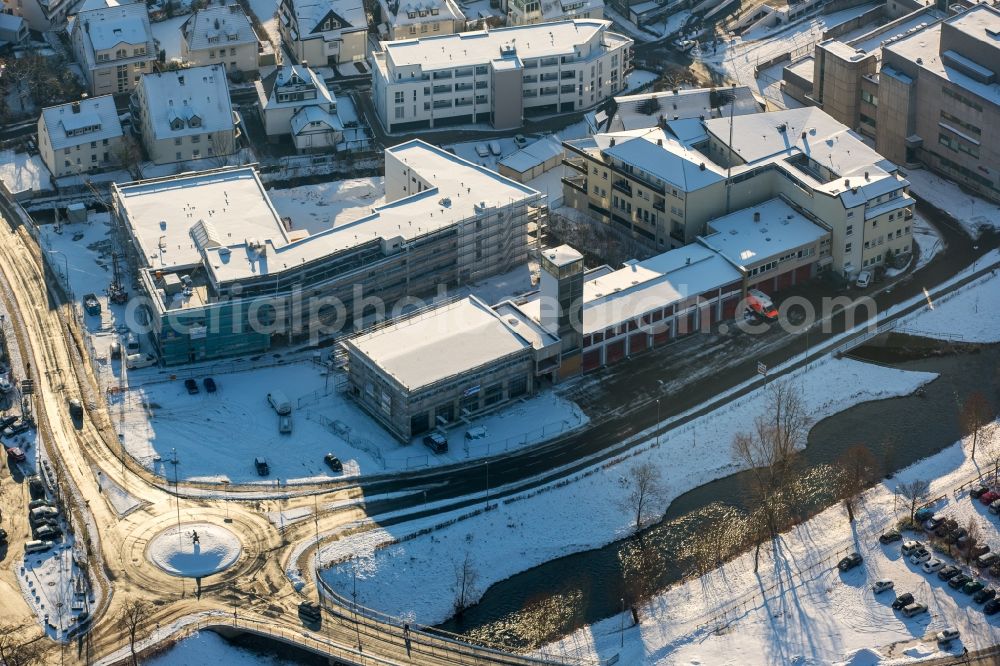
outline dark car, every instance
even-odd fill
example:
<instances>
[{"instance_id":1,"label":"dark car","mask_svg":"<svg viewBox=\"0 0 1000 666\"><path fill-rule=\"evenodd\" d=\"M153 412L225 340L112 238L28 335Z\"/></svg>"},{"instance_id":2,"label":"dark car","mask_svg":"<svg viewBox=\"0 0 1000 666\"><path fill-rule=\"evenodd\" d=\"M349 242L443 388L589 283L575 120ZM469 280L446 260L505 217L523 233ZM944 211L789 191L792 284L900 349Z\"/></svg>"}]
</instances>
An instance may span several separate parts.
<instances>
[{"instance_id":1,"label":"dark car","mask_svg":"<svg viewBox=\"0 0 1000 666\"><path fill-rule=\"evenodd\" d=\"M1000 609L1000 600L994 598L987 602L984 607L983 611L985 615L992 615L997 613Z\"/></svg>"},{"instance_id":2,"label":"dark car","mask_svg":"<svg viewBox=\"0 0 1000 666\"><path fill-rule=\"evenodd\" d=\"M948 584L951 588L956 589L960 589L965 585L973 580L971 576L961 573L948 580Z\"/></svg>"},{"instance_id":3,"label":"dark car","mask_svg":"<svg viewBox=\"0 0 1000 666\"><path fill-rule=\"evenodd\" d=\"M892 604L892 608L898 610L914 602L914 596L910 593L904 593L904 594L897 596L896 600Z\"/></svg>"},{"instance_id":4,"label":"dark car","mask_svg":"<svg viewBox=\"0 0 1000 666\"><path fill-rule=\"evenodd\" d=\"M979 499L981 503L988 506L994 501L1000 498L1000 492L994 491L989 491L979 496L978 500Z\"/></svg>"},{"instance_id":5,"label":"dark car","mask_svg":"<svg viewBox=\"0 0 1000 666\"><path fill-rule=\"evenodd\" d=\"M970 557L978 558L991 552L991 547L987 544L979 544L972 547L969 551Z\"/></svg>"},{"instance_id":6,"label":"dark car","mask_svg":"<svg viewBox=\"0 0 1000 666\"><path fill-rule=\"evenodd\" d=\"M942 538L946 536L949 533L958 528L958 524L954 519L948 518L939 525L934 531L935 535Z\"/></svg>"},{"instance_id":7,"label":"dark car","mask_svg":"<svg viewBox=\"0 0 1000 666\"><path fill-rule=\"evenodd\" d=\"M857 553L852 553L839 561L837 567L842 571L847 571L861 564L863 560L862 556Z\"/></svg>"},{"instance_id":8,"label":"dark car","mask_svg":"<svg viewBox=\"0 0 1000 666\"><path fill-rule=\"evenodd\" d=\"M970 490L970 497L974 499L978 499L981 495L985 494L989 490L986 486L982 485L977 485Z\"/></svg>"},{"instance_id":9,"label":"dark car","mask_svg":"<svg viewBox=\"0 0 1000 666\"><path fill-rule=\"evenodd\" d=\"M895 530L891 530L891 531L884 533L879 538L880 543L884 544L888 544L896 541L901 540L902 536L899 532Z\"/></svg>"},{"instance_id":10,"label":"dark car","mask_svg":"<svg viewBox=\"0 0 1000 666\"><path fill-rule=\"evenodd\" d=\"M57 526L45 524L39 527L35 532L36 539L41 540L53 540L61 535L61 529Z\"/></svg>"},{"instance_id":11,"label":"dark car","mask_svg":"<svg viewBox=\"0 0 1000 666\"><path fill-rule=\"evenodd\" d=\"M13 447L6 450L9 460L16 463L23 462L26 460L26 456L23 450L19 447Z\"/></svg>"},{"instance_id":12,"label":"dark car","mask_svg":"<svg viewBox=\"0 0 1000 666\"><path fill-rule=\"evenodd\" d=\"M23 433L31 429L32 425L31 420L20 420L6 427L2 431L2 436L5 438L10 438Z\"/></svg>"},{"instance_id":13,"label":"dark car","mask_svg":"<svg viewBox=\"0 0 1000 666\"><path fill-rule=\"evenodd\" d=\"M184 381L184 385L188 393L192 395L199 393L199 389L196 380L189 378Z\"/></svg>"},{"instance_id":14,"label":"dark car","mask_svg":"<svg viewBox=\"0 0 1000 666\"><path fill-rule=\"evenodd\" d=\"M423 438L424 444L430 448L435 453L443 453L448 451L448 442L444 435L437 432L433 432Z\"/></svg>"},{"instance_id":15,"label":"dark car","mask_svg":"<svg viewBox=\"0 0 1000 666\"><path fill-rule=\"evenodd\" d=\"M343 472L343 467L342 462L335 456L331 453L329 453L324 456L324 461L332 471L337 472Z\"/></svg>"},{"instance_id":16,"label":"dark car","mask_svg":"<svg viewBox=\"0 0 1000 666\"><path fill-rule=\"evenodd\" d=\"M54 504L50 501L46 499L37 499L29 502L28 506L29 510L35 509L41 507L54 507Z\"/></svg>"},{"instance_id":17,"label":"dark car","mask_svg":"<svg viewBox=\"0 0 1000 666\"><path fill-rule=\"evenodd\" d=\"M80 400L74 398L68 401L69 411L71 418L75 420L82 420L84 412L82 404Z\"/></svg>"},{"instance_id":18,"label":"dark car","mask_svg":"<svg viewBox=\"0 0 1000 666\"><path fill-rule=\"evenodd\" d=\"M259 476L265 476L269 475L269 466L265 458L261 457L256 457L254 463L256 471Z\"/></svg>"},{"instance_id":19,"label":"dark car","mask_svg":"<svg viewBox=\"0 0 1000 666\"><path fill-rule=\"evenodd\" d=\"M5 529L0 528L0 545L5 544L7 543L8 539L8 535Z\"/></svg>"},{"instance_id":20,"label":"dark car","mask_svg":"<svg viewBox=\"0 0 1000 666\"><path fill-rule=\"evenodd\" d=\"M935 512L933 508L928 507L924 507L917 510L914 515L915 519L919 524L927 520L933 516Z\"/></svg>"},{"instance_id":21,"label":"dark car","mask_svg":"<svg viewBox=\"0 0 1000 666\"><path fill-rule=\"evenodd\" d=\"M948 543L954 544L964 537L968 536L968 531L964 528L959 528L949 533L944 540Z\"/></svg>"},{"instance_id":22,"label":"dark car","mask_svg":"<svg viewBox=\"0 0 1000 666\"><path fill-rule=\"evenodd\" d=\"M930 532L934 531L946 518L943 516L935 515L923 522L923 527L925 531Z\"/></svg>"},{"instance_id":23,"label":"dark car","mask_svg":"<svg viewBox=\"0 0 1000 666\"><path fill-rule=\"evenodd\" d=\"M993 588L987 588L980 590L973 595L973 601L977 603L983 603L995 598L996 596L996 590Z\"/></svg>"},{"instance_id":24,"label":"dark car","mask_svg":"<svg viewBox=\"0 0 1000 666\"><path fill-rule=\"evenodd\" d=\"M948 580L960 574L961 570L957 567L953 565L950 565L945 567L938 572L938 576L940 580Z\"/></svg>"},{"instance_id":25,"label":"dark car","mask_svg":"<svg viewBox=\"0 0 1000 666\"><path fill-rule=\"evenodd\" d=\"M207 393L215 393L217 390L217 385L214 379L210 377L206 377L203 381L204 387Z\"/></svg>"},{"instance_id":26,"label":"dark car","mask_svg":"<svg viewBox=\"0 0 1000 666\"><path fill-rule=\"evenodd\" d=\"M1 430L13 424L18 421L20 417L16 415L13 415L1 418L0 419L0 430Z\"/></svg>"},{"instance_id":27,"label":"dark car","mask_svg":"<svg viewBox=\"0 0 1000 666\"><path fill-rule=\"evenodd\" d=\"M982 581L973 579L962 586L961 591L966 594L970 595L978 592L984 589L985 585Z\"/></svg>"},{"instance_id":28,"label":"dark car","mask_svg":"<svg viewBox=\"0 0 1000 666\"><path fill-rule=\"evenodd\" d=\"M304 601L300 603L298 610L300 616L304 622L311 623L317 623L321 622L321 609L319 605L314 602Z\"/></svg>"},{"instance_id":29,"label":"dark car","mask_svg":"<svg viewBox=\"0 0 1000 666\"><path fill-rule=\"evenodd\" d=\"M32 499L32 500L43 499L45 498L46 494L45 486L41 479L38 475L33 475L28 478L28 483L29 493Z\"/></svg>"}]
</instances>

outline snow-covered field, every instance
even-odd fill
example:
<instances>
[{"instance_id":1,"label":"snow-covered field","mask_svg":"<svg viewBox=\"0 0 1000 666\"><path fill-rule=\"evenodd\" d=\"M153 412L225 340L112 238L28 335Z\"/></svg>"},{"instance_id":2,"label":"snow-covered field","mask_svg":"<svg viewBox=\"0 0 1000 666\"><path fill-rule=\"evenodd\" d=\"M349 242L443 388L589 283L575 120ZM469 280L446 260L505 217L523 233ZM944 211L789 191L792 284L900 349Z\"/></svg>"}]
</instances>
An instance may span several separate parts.
<instances>
[{"instance_id":1,"label":"snow-covered field","mask_svg":"<svg viewBox=\"0 0 1000 666\"><path fill-rule=\"evenodd\" d=\"M980 228L989 228L1000 229L1000 207L972 194L963 191L952 181L946 179L926 169L906 170L905 176L911 185L911 191L935 206L945 211L957 220L974 236L980 234Z\"/></svg>"},{"instance_id":2,"label":"snow-covered field","mask_svg":"<svg viewBox=\"0 0 1000 666\"><path fill-rule=\"evenodd\" d=\"M359 603L426 624L438 623L451 615L455 566L468 554L479 577L478 595L492 583L562 555L597 547L627 535L632 518L621 509L622 500L630 492L626 478L632 465L649 459L664 471L671 499L708 481L732 474L740 469L728 451L733 435L746 428L765 407L765 397L760 390L721 407L662 438L659 447L650 439L635 449L636 455L617 464L603 465L588 475L579 474L570 482L545 487L545 491L510 503L500 503L496 509L401 543L382 548L386 543L456 517L446 514L387 528L379 528L343 539L322 549L323 562L339 562L321 574L335 589L345 592L352 589L355 565ZM799 387L809 413L817 420L863 401L908 394L935 377L931 374L906 372L853 361L827 358L791 375L787 380ZM353 556L361 558L354 562L343 562Z\"/></svg>"},{"instance_id":3,"label":"snow-covered field","mask_svg":"<svg viewBox=\"0 0 1000 666\"><path fill-rule=\"evenodd\" d=\"M151 29L154 37L157 41L160 49L165 52L165 58L167 62L176 59L181 60L181 25L188 20L191 16L185 15L164 20L159 22L151 23Z\"/></svg>"},{"instance_id":4,"label":"snow-covered field","mask_svg":"<svg viewBox=\"0 0 1000 666\"><path fill-rule=\"evenodd\" d=\"M935 302L933 309L925 309L905 319L897 329L900 332L909 332L927 337L973 342L991 343L1000 341L1000 277L994 272Z\"/></svg>"},{"instance_id":5,"label":"snow-covered field","mask_svg":"<svg viewBox=\"0 0 1000 666\"><path fill-rule=\"evenodd\" d=\"M143 662L148 666L203 666L208 663L229 666L299 666L301 662L282 658L280 647L276 647L274 653L264 653L248 650L234 645L212 631L199 631L182 640L168 650Z\"/></svg>"},{"instance_id":6,"label":"snow-covered field","mask_svg":"<svg viewBox=\"0 0 1000 666\"><path fill-rule=\"evenodd\" d=\"M320 183L285 189L271 189L267 192L279 214L292 218L292 229L306 229L312 234L337 226L347 224L371 214L372 208L385 202L384 178L374 177Z\"/></svg>"},{"instance_id":7,"label":"snow-covered field","mask_svg":"<svg viewBox=\"0 0 1000 666\"><path fill-rule=\"evenodd\" d=\"M29 191L36 192L48 191L52 189L50 172L43 162L40 155L29 155L25 153L17 153L9 149L0 151L0 179L13 194Z\"/></svg>"},{"instance_id":8,"label":"snow-covered field","mask_svg":"<svg viewBox=\"0 0 1000 666\"><path fill-rule=\"evenodd\" d=\"M997 518L963 492L953 496L952 491L977 473L978 466L969 458L970 445L958 443L912 466L867 492L856 522L850 526L839 503L779 538L772 549L763 549L759 575L753 573L753 553L748 553L707 575L659 594L646 605L641 626L626 628L623 649L619 632L622 618L612 617L576 632L546 650L607 658L618 653L622 664L823 664L848 663L852 666L910 661L940 652L933 635L947 627L959 628L962 637L947 650L954 655L1000 642L1000 616L985 617L969 596L955 590L901 558L899 543L881 546L876 537L908 511L894 491L899 484L917 479L931 480L931 497L946 496L935 508L964 525L973 516L994 548L1000 544ZM916 600L929 606L929 613L907 619L889 606L897 593L911 592ZM835 568L837 558L854 549L866 558L862 566L842 574ZM892 579L896 590L874 595L870 586L877 579ZM945 554L935 553L935 557L951 561ZM994 446L1000 445L1000 436L994 435Z\"/></svg>"}]
</instances>

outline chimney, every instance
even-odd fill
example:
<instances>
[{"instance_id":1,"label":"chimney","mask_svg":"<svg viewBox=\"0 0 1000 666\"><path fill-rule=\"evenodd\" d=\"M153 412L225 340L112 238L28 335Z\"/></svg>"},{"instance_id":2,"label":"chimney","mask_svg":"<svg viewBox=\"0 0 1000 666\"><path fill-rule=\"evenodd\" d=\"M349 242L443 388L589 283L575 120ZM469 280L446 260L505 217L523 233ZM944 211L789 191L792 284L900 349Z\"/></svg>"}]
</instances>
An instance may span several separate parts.
<instances>
[{"instance_id":1,"label":"chimney","mask_svg":"<svg viewBox=\"0 0 1000 666\"><path fill-rule=\"evenodd\" d=\"M663 142L662 138L658 138L657 141L657 145L661 147L663 146Z\"/></svg>"},{"instance_id":2,"label":"chimney","mask_svg":"<svg viewBox=\"0 0 1000 666\"><path fill-rule=\"evenodd\" d=\"M614 147L615 145L615 139L613 136L610 140L609 147Z\"/></svg>"},{"instance_id":3,"label":"chimney","mask_svg":"<svg viewBox=\"0 0 1000 666\"><path fill-rule=\"evenodd\" d=\"M870 180L869 172L865 170L864 174L865 180L868 181Z\"/></svg>"},{"instance_id":4,"label":"chimney","mask_svg":"<svg viewBox=\"0 0 1000 666\"><path fill-rule=\"evenodd\" d=\"M72 112L72 113L77 114L81 113L80 112L80 102L78 101L74 101L71 106Z\"/></svg>"},{"instance_id":5,"label":"chimney","mask_svg":"<svg viewBox=\"0 0 1000 666\"><path fill-rule=\"evenodd\" d=\"M846 187L850 188L850 181L849 179L845 179L845 187Z\"/></svg>"},{"instance_id":6,"label":"chimney","mask_svg":"<svg viewBox=\"0 0 1000 666\"><path fill-rule=\"evenodd\" d=\"M702 163L700 163L699 168L702 172L703 171L706 169L706 165L703 161Z\"/></svg>"},{"instance_id":7,"label":"chimney","mask_svg":"<svg viewBox=\"0 0 1000 666\"><path fill-rule=\"evenodd\" d=\"M754 212L753 216L753 220L756 224L760 222L760 212Z\"/></svg>"},{"instance_id":8,"label":"chimney","mask_svg":"<svg viewBox=\"0 0 1000 666\"><path fill-rule=\"evenodd\" d=\"M185 81L183 74L178 76L178 81L179 85L184 85Z\"/></svg>"}]
</instances>

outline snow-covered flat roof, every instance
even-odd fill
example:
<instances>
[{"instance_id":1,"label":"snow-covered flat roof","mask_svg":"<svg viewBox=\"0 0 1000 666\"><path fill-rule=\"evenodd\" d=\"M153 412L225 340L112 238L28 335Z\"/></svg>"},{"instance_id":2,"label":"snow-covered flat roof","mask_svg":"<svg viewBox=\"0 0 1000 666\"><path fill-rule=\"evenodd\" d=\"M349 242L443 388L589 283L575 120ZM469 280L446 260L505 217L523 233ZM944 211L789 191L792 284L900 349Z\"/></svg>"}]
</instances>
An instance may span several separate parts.
<instances>
[{"instance_id":1,"label":"snow-covered flat roof","mask_svg":"<svg viewBox=\"0 0 1000 666\"><path fill-rule=\"evenodd\" d=\"M409 391L414 391L452 376L468 372L520 351L532 348L530 342L513 331L494 310L475 297L471 296L446 305L440 306L351 339L349 343Z\"/></svg>"},{"instance_id":2,"label":"snow-covered flat roof","mask_svg":"<svg viewBox=\"0 0 1000 666\"><path fill-rule=\"evenodd\" d=\"M99 97L82 99L77 103L66 104L43 109L42 116L52 147L56 150L85 143L122 136L123 132L113 96L107 95ZM93 128L88 131L82 131L88 128Z\"/></svg>"},{"instance_id":3,"label":"snow-covered flat roof","mask_svg":"<svg viewBox=\"0 0 1000 666\"><path fill-rule=\"evenodd\" d=\"M702 239L704 243L717 250L736 265L745 268L803 246L817 242L830 235L829 231L821 227L795 210L779 197L757 205L743 209L708 222L708 227L713 232Z\"/></svg>"},{"instance_id":4,"label":"snow-covered flat roof","mask_svg":"<svg viewBox=\"0 0 1000 666\"><path fill-rule=\"evenodd\" d=\"M213 6L197 11L182 25L181 29L191 51L257 42L257 37L249 20L240 5L232 4L227 6Z\"/></svg>"},{"instance_id":5,"label":"snow-covered flat roof","mask_svg":"<svg viewBox=\"0 0 1000 666\"><path fill-rule=\"evenodd\" d=\"M594 19L578 19L435 36L426 38L381 42L383 51L396 67L411 65L418 65L431 70L488 62L500 57L502 48L514 46L519 59L566 55L575 55L575 46L588 41L598 33L604 31L611 25L609 21Z\"/></svg>"},{"instance_id":6,"label":"snow-covered flat roof","mask_svg":"<svg viewBox=\"0 0 1000 666\"><path fill-rule=\"evenodd\" d=\"M131 229L141 248L145 263L153 269L167 269L194 265L202 260L192 233L199 221L204 220L222 242L235 243L250 238L284 238L285 232L280 217L271 204L254 169L250 166L209 172L185 174L178 176L113 186L127 216Z\"/></svg>"},{"instance_id":7,"label":"snow-covered flat roof","mask_svg":"<svg viewBox=\"0 0 1000 666\"><path fill-rule=\"evenodd\" d=\"M611 133L596 136L595 140L605 154L621 161L686 191L690 192L723 180L726 176L724 170L700 152L687 147L661 128Z\"/></svg>"},{"instance_id":8,"label":"snow-covered flat roof","mask_svg":"<svg viewBox=\"0 0 1000 666\"><path fill-rule=\"evenodd\" d=\"M151 116L154 137L159 139L229 130L233 129L234 123L230 97L224 67L220 65L209 65L173 71L143 74L141 84L145 90L146 112ZM183 121L181 129L172 129L171 122L178 118ZM195 126L188 121L195 116L201 119L200 125Z\"/></svg>"},{"instance_id":9,"label":"snow-covered flat roof","mask_svg":"<svg viewBox=\"0 0 1000 666\"><path fill-rule=\"evenodd\" d=\"M708 88L682 89L616 97L617 108L607 128L610 131L630 130L656 127L661 116L667 121L691 118L696 119L718 117L722 115L728 116L730 107L728 103L712 108L712 101L718 101L720 96L730 94L729 88L718 91ZM735 103L732 110L735 115L742 115L760 112L760 106L749 86L739 86L733 89Z\"/></svg>"}]
</instances>

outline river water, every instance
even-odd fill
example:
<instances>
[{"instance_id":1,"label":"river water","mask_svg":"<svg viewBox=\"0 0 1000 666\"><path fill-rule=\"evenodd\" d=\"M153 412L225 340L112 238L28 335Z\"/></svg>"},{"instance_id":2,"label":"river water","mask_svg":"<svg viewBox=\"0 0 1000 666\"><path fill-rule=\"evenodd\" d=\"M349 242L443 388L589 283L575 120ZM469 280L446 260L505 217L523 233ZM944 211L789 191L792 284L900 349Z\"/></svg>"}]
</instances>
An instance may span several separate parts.
<instances>
[{"instance_id":1,"label":"river water","mask_svg":"<svg viewBox=\"0 0 1000 666\"><path fill-rule=\"evenodd\" d=\"M980 390L995 401L1000 394L1000 346L993 345L975 353L963 353L891 363L901 369L939 373L940 377L925 387L924 395L895 398L860 404L815 424L802 457L805 467L803 505L810 516L834 502L827 489L831 464L855 443L867 445L886 470L898 470L943 449L959 438L958 403L972 391ZM628 596L622 575L627 567L648 565L648 557L636 552L635 540L622 540L600 548L559 558L492 585L478 604L466 610L462 618L449 621L441 628L512 646L536 646L621 611L621 599ZM731 524L741 519L744 472L696 488L673 500L662 522L643 533L643 543L653 544L659 555L655 561L660 574L658 588L677 581L681 573L673 561L691 535L703 525ZM886 359L890 356L877 348L866 348L859 355ZM713 539L724 540L731 535L714 532Z\"/></svg>"}]
</instances>

